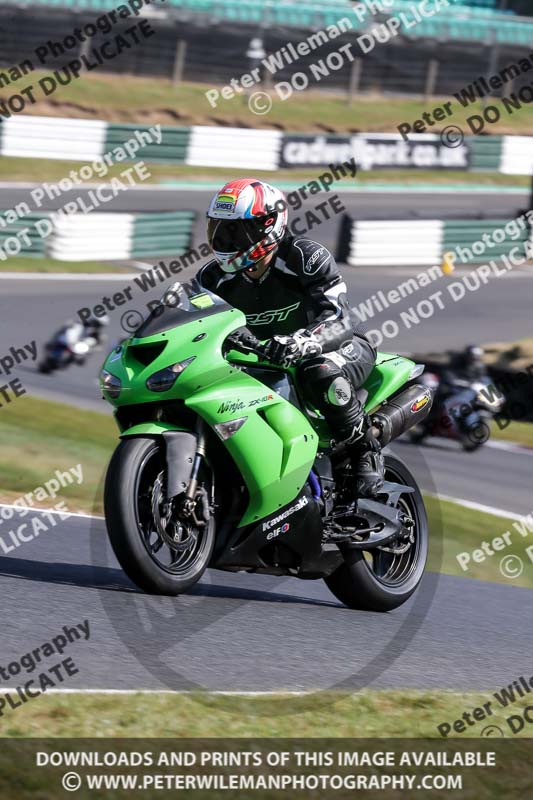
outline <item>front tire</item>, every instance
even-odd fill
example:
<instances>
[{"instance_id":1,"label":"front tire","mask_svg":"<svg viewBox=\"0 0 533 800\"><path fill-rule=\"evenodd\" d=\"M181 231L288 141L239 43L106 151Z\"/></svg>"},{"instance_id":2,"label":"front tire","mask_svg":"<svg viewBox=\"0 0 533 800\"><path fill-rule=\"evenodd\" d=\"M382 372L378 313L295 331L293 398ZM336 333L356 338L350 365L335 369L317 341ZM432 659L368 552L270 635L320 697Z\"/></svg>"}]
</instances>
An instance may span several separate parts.
<instances>
[{"instance_id":1,"label":"front tire","mask_svg":"<svg viewBox=\"0 0 533 800\"><path fill-rule=\"evenodd\" d=\"M423 499L414 477L403 461L391 454L385 453L385 474L386 480L413 487L416 492L403 494L398 501L403 504L405 512L414 520L414 542L405 554L396 556L379 550L366 551L344 549L344 562L338 569L325 579L328 588L340 601L350 608L363 610L383 612L397 608L407 601L416 590L422 579L427 559L429 539L427 517Z\"/></svg>"},{"instance_id":2,"label":"front tire","mask_svg":"<svg viewBox=\"0 0 533 800\"><path fill-rule=\"evenodd\" d=\"M160 534L153 513L180 506L178 497L169 504L164 494L166 467L163 440L148 438L134 437L123 439L113 454L106 476L104 495L105 518L109 537L115 555L125 573L139 588L148 593L174 596L184 592L198 581L207 567L213 550L215 535L215 521L209 513L205 527L193 530L193 525L173 549L172 540ZM210 496L212 476L208 467L204 464L199 482L200 490ZM168 532L184 528L178 511L171 510L168 520ZM190 547L185 549L190 540Z\"/></svg>"}]
</instances>

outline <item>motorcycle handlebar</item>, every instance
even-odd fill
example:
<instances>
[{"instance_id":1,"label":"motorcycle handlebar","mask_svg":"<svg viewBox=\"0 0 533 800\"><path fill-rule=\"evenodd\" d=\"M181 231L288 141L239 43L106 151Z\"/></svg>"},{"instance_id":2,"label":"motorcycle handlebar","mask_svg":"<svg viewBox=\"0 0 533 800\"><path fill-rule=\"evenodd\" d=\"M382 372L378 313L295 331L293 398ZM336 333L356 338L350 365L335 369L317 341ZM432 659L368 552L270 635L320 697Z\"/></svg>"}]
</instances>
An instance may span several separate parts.
<instances>
[{"instance_id":1,"label":"motorcycle handlebar","mask_svg":"<svg viewBox=\"0 0 533 800\"><path fill-rule=\"evenodd\" d=\"M244 354L254 354L261 358L265 359L266 355L266 346L249 331L245 330L240 331L232 334L228 337L227 342L230 348L237 350Z\"/></svg>"}]
</instances>

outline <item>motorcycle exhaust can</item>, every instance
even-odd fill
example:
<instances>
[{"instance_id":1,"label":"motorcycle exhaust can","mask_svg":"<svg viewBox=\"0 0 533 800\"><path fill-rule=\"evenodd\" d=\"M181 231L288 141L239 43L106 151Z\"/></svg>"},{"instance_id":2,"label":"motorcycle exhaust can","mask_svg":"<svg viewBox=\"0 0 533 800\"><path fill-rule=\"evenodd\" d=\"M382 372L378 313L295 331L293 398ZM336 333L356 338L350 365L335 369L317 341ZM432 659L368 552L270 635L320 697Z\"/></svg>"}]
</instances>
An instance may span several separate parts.
<instances>
[{"instance_id":1,"label":"motorcycle exhaust can","mask_svg":"<svg viewBox=\"0 0 533 800\"><path fill-rule=\"evenodd\" d=\"M372 415L372 425L379 430L377 437L383 447L406 431L426 418L431 410L433 399L433 392L423 384L414 384L384 404L376 414Z\"/></svg>"}]
</instances>

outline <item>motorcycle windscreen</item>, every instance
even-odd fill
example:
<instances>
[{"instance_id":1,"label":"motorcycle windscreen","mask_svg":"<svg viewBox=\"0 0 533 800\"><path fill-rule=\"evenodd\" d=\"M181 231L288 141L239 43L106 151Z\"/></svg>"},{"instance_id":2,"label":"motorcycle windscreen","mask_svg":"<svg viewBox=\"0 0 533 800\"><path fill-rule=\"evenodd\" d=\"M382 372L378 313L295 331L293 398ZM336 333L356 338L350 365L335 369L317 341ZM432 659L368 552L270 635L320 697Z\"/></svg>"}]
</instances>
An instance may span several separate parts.
<instances>
[{"instance_id":1,"label":"motorcycle windscreen","mask_svg":"<svg viewBox=\"0 0 533 800\"><path fill-rule=\"evenodd\" d=\"M154 307L150 314L135 332L135 338L143 338L159 334L195 320L230 310L231 306L226 303L218 296L206 290L188 296L188 302L174 305L172 302L162 303Z\"/></svg>"}]
</instances>

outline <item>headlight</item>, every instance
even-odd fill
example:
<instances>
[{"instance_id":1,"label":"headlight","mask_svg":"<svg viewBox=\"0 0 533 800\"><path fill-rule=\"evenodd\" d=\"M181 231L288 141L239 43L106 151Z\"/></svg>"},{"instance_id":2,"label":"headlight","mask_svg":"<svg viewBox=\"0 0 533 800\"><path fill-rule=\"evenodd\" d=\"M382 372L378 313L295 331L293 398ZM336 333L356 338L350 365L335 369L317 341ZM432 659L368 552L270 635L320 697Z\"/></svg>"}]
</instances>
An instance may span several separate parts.
<instances>
[{"instance_id":1,"label":"headlight","mask_svg":"<svg viewBox=\"0 0 533 800\"><path fill-rule=\"evenodd\" d=\"M122 384L120 379L106 370L104 368L100 375L100 389L105 392L113 399L117 399L119 396L122 388Z\"/></svg>"},{"instance_id":2,"label":"headlight","mask_svg":"<svg viewBox=\"0 0 533 800\"><path fill-rule=\"evenodd\" d=\"M146 380L146 387L150 390L156 392L161 392L168 391L174 384L179 375L183 372L190 363L195 360L194 356L168 367L153 374Z\"/></svg>"}]
</instances>

